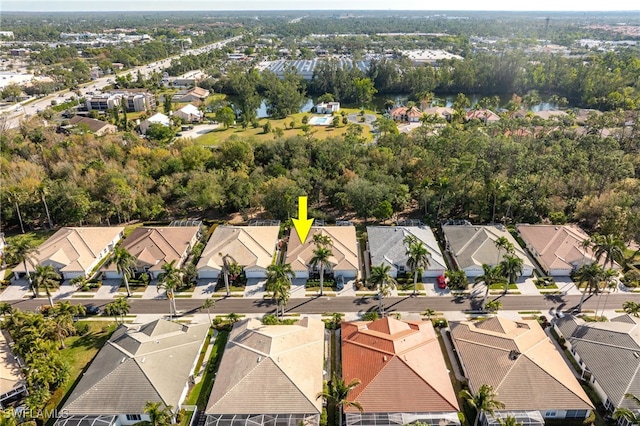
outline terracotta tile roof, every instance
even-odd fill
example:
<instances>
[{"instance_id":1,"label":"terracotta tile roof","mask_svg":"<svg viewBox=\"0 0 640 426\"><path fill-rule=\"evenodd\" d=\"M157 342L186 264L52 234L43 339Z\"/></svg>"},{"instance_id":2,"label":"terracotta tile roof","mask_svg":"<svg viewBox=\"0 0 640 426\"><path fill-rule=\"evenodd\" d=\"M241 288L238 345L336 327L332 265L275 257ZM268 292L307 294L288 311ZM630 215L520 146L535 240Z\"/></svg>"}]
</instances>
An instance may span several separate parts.
<instances>
[{"instance_id":1,"label":"terracotta tile roof","mask_svg":"<svg viewBox=\"0 0 640 426\"><path fill-rule=\"evenodd\" d=\"M490 110L486 109L480 109L476 110L471 110L467 111L466 116L468 120L474 119L478 119L484 121L491 122L500 120L500 118L497 114Z\"/></svg>"},{"instance_id":2,"label":"terracotta tile roof","mask_svg":"<svg viewBox=\"0 0 640 426\"><path fill-rule=\"evenodd\" d=\"M388 413L410 412L417 413L458 411L459 407L436 335L430 322L419 321L415 322L398 320L387 317L371 322L342 323L342 367L344 380L348 382L357 378L362 383L350 393L350 399L360 402L365 412ZM347 408L345 412L357 412L355 408Z\"/></svg>"},{"instance_id":3,"label":"terracotta tile roof","mask_svg":"<svg viewBox=\"0 0 640 426\"><path fill-rule=\"evenodd\" d=\"M286 263L290 263L294 271L306 271L315 249L313 242L313 236L317 233L329 236L333 243L331 250L334 255L329 258L334 270L359 270L359 264L357 250L357 241L355 227L351 226L331 226L315 227L311 228L304 244L301 244L300 239L295 228L291 232L288 245Z\"/></svg>"},{"instance_id":4,"label":"terracotta tile roof","mask_svg":"<svg viewBox=\"0 0 640 426\"><path fill-rule=\"evenodd\" d=\"M467 321L451 323L451 335L469 382L470 389L474 393L483 383L493 386L501 402L505 404L505 410L586 410L593 409L593 405L560 354L536 321L511 321L498 316L480 323Z\"/></svg>"}]
</instances>

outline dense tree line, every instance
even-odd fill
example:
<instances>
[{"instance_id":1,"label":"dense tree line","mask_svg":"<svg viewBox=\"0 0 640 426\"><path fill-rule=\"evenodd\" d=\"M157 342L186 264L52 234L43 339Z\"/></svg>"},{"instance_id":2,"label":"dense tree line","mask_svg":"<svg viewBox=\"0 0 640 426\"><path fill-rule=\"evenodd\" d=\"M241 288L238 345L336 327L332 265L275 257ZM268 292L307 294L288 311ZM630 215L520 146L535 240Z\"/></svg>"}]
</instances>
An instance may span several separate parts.
<instances>
[{"instance_id":1,"label":"dense tree line","mask_svg":"<svg viewBox=\"0 0 640 426\"><path fill-rule=\"evenodd\" d=\"M640 225L640 153L638 116L633 127L603 138L602 128L620 126L629 116L609 113L593 117L587 122L586 133L577 131L569 121L547 121L536 119L504 119L490 127L477 122L449 124L433 135L430 121L411 135L387 133L373 145L366 145L349 126L344 137L318 140L310 133L264 142L232 138L212 150L181 139L168 146L120 134L97 138L92 135L60 135L45 129L23 126L19 132L1 134L2 158L2 211L6 226L17 226L21 218L27 226L45 225L47 209L56 225L104 224L137 219L150 219L256 211L261 206L267 216L285 219L295 214L296 196L307 193L316 218L334 219L352 214L363 219L383 219L411 207L431 223L446 218L468 218L476 222L526 222L580 220L589 229L636 236Z\"/></svg>"}]
</instances>

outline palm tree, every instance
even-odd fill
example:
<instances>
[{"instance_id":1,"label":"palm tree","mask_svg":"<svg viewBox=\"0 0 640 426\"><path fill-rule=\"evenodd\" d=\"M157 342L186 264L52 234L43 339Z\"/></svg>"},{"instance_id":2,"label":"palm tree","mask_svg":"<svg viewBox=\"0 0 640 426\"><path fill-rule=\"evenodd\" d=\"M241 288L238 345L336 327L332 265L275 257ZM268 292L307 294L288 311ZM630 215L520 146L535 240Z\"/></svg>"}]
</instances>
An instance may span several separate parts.
<instances>
[{"instance_id":1,"label":"palm tree","mask_svg":"<svg viewBox=\"0 0 640 426\"><path fill-rule=\"evenodd\" d=\"M591 248L592 243L591 239L590 239L586 238L588 239L583 239L581 243L580 244L581 249L582 247L583 253L582 263L581 265L582 267L585 263L587 250Z\"/></svg>"},{"instance_id":2,"label":"palm tree","mask_svg":"<svg viewBox=\"0 0 640 426\"><path fill-rule=\"evenodd\" d=\"M209 322L210 326L212 322L210 314L210 310L211 308L215 308L215 300L211 298L207 298L201 307L201 309L206 309L207 311Z\"/></svg>"},{"instance_id":3,"label":"palm tree","mask_svg":"<svg viewBox=\"0 0 640 426\"><path fill-rule=\"evenodd\" d=\"M53 302L51 294L51 289L58 288L61 277L51 265L42 266L36 264L33 276L33 286L37 294L41 288L44 289L49 301L50 306L53 306Z\"/></svg>"},{"instance_id":4,"label":"palm tree","mask_svg":"<svg viewBox=\"0 0 640 426\"><path fill-rule=\"evenodd\" d=\"M235 324L237 322L241 319L240 315L237 314L233 312L227 314L227 319L231 325Z\"/></svg>"},{"instance_id":5,"label":"palm tree","mask_svg":"<svg viewBox=\"0 0 640 426\"><path fill-rule=\"evenodd\" d=\"M604 267L609 263L611 268L613 268L615 262L621 263L624 259L624 253L625 247L623 242L615 236L611 234L605 235L594 235L593 240L593 250L597 261L599 262L604 255Z\"/></svg>"},{"instance_id":6,"label":"palm tree","mask_svg":"<svg viewBox=\"0 0 640 426\"><path fill-rule=\"evenodd\" d=\"M320 233L315 233L313 236L313 242L316 247L322 246L327 247L331 247L333 244L331 237L327 235Z\"/></svg>"},{"instance_id":7,"label":"palm tree","mask_svg":"<svg viewBox=\"0 0 640 426\"><path fill-rule=\"evenodd\" d=\"M629 315L632 315L636 317L640 317L640 303L635 302L631 301L627 301L622 305L623 311Z\"/></svg>"},{"instance_id":8,"label":"palm tree","mask_svg":"<svg viewBox=\"0 0 640 426\"><path fill-rule=\"evenodd\" d=\"M14 409L11 407L3 410L0 410L0 426L16 426L18 425L18 421Z\"/></svg>"},{"instance_id":9,"label":"palm tree","mask_svg":"<svg viewBox=\"0 0 640 426\"><path fill-rule=\"evenodd\" d=\"M632 410L625 408L619 408L614 411L613 418L617 420L622 419L627 420L631 425L640 424L640 414L635 414ZM626 393L625 398L633 400L636 404L636 405L640 406L640 398L635 395L630 393Z\"/></svg>"},{"instance_id":10,"label":"palm tree","mask_svg":"<svg viewBox=\"0 0 640 426\"><path fill-rule=\"evenodd\" d=\"M430 253L424 245L422 241L418 241L413 235L409 236L409 235L402 240L406 245L407 267L414 273L414 286L413 295L417 294L417 281L419 272L428 268L430 264Z\"/></svg>"},{"instance_id":11,"label":"palm tree","mask_svg":"<svg viewBox=\"0 0 640 426\"><path fill-rule=\"evenodd\" d=\"M477 426L482 414L489 414L493 415L495 410L504 408L504 404L497 400L497 395L494 391L492 386L483 384L473 396L468 390L463 390L460 392L459 397L464 399L468 404L476 410L477 414L474 422L474 426Z\"/></svg>"},{"instance_id":12,"label":"palm tree","mask_svg":"<svg viewBox=\"0 0 640 426\"><path fill-rule=\"evenodd\" d=\"M379 310L381 316L384 317L384 307L383 298L389 296L392 290L397 287L397 281L390 275L391 265L380 264L382 265L371 267L369 281L376 286L378 292Z\"/></svg>"},{"instance_id":13,"label":"palm tree","mask_svg":"<svg viewBox=\"0 0 640 426\"><path fill-rule=\"evenodd\" d=\"M618 272L610 268L604 271L604 281L607 291L604 302L601 314L601 317L603 317L606 306L610 293L617 291L618 286L617 275L618 277ZM596 309L595 315L597 320L600 301L602 298L602 292L598 302Z\"/></svg>"},{"instance_id":14,"label":"palm tree","mask_svg":"<svg viewBox=\"0 0 640 426\"><path fill-rule=\"evenodd\" d=\"M487 264L483 264L483 275L476 277L474 281L474 286L484 283L486 287L485 293L482 304L482 308L486 305L491 285L503 282L504 280L499 267L493 267Z\"/></svg>"},{"instance_id":15,"label":"palm tree","mask_svg":"<svg viewBox=\"0 0 640 426\"><path fill-rule=\"evenodd\" d=\"M512 243L504 236L502 236L497 238L494 242L495 245L498 250L498 255L496 263L497 265L500 261L501 255L501 251L504 249L507 253L511 253L513 251L514 247Z\"/></svg>"},{"instance_id":16,"label":"palm tree","mask_svg":"<svg viewBox=\"0 0 640 426\"><path fill-rule=\"evenodd\" d=\"M13 239L7 248L7 254L12 263L19 264L21 262L25 270L26 277L30 287L35 297L37 297L37 291L33 286L31 275L28 268L28 263L33 269L34 265L33 255L39 253L32 239L26 236L20 236Z\"/></svg>"},{"instance_id":17,"label":"palm tree","mask_svg":"<svg viewBox=\"0 0 640 426\"><path fill-rule=\"evenodd\" d=\"M339 378L334 372L331 379L324 387L323 392L317 394L316 399L324 398L333 408L338 421L336 424L342 424L342 410L345 408L352 407L358 409L361 413L363 410L362 405L356 401L350 401L348 398L349 393L361 383L359 379L354 379L347 384L343 378Z\"/></svg>"},{"instance_id":18,"label":"palm tree","mask_svg":"<svg viewBox=\"0 0 640 426\"><path fill-rule=\"evenodd\" d=\"M510 254L506 254L503 259L498 265L499 271L502 276L506 279L505 288L505 295L507 292L510 284L515 284L519 276L523 275L523 261L520 257Z\"/></svg>"},{"instance_id":19,"label":"palm tree","mask_svg":"<svg viewBox=\"0 0 640 426\"><path fill-rule=\"evenodd\" d=\"M508 415L503 419L498 419L500 426L523 426L523 423L519 422L518 422L516 418L510 415Z\"/></svg>"},{"instance_id":20,"label":"palm tree","mask_svg":"<svg viewBox=\"0 0 640 426\"><path fill-rule=\"evenodd\" d=\"M105 266L115 265L117 270L118 274L122 275L128 297L132 296L131 295L128 279L133 275L136 264L136 258L123 246L119 246L114 248L113 254Z\"/></svg>"},{"instance_id":21,"label":"palm tree","mask_svg":"<svg viewBox=\"0 0 640 426\"><path fill-rule=\"evenodd\" d=\"M428 318L426 319L431 319L432 317L437 315L437 313L434 309L428 308L426 308L424 312L421 314L426 317Z\"/></svg>"},{"instance_id":22,"label":"palm tree","mask_svg":"<svg viewBox=\"0 0 640 426\"><path fill-rule=\"evenodd\" d=\"M170 311L169 315L171 320L173 315L177 315L177 311L175 301L175 292L182 280L180 269L175 266L176 260L174 260L168 263L165 263L162 267L163 272L159 274L158 279L157 290L164 289L166 297L169 301L170 307Z\"/></svg>"},{"instance_id":23,"label":"palm tree","mask_svg":"<svg viewBox=\"0 0 640 426\"><path fill-rule=\"evenodd\" d=\"M282 308L282 316L284 316L286 303L287 303L290 296L291 280L295 275L290 264L286 263L282 265L274 264L268 266L267 271L267 277L265 287L267 291L271 293L273 300L277 303L276 312L276 317L278 314L280 305Z\"/></svg>"},{"instance_id":24,"label":"palm tree","mask_svg":"<svg viewBox=\"0 0 640 426\"><path fill-rule=\"evenodd\" d=\"M600 283L604 278L604 269L597 263L595 262L587 265L584 265L578 269L574 275L574 279L577 283L579 287L585 283L585 287L577 309L580 312L588 289L590 294L593 292L597 295L600 289Z\"/></svg>"},{"instance_id":25,"label":"palm tree","mask_svg":"<svg viewBox=\"0 0 640 426\"><path fill-rule=\"evenodd\" d=\"M310 261L310 265L315 268L315 267L319 267L320 279L320 296L324 295L323 294L323 288L324 272L326 267L330 265L329 258L334 255L330 248L319 244L313 252L313 256Z\"/></svg>"},{"instance_id":26,"label":"palm tree","mask_svg":"<svg viewBox=\"0 0 640 426\"><path fill-rule=\"evenodd\" d=\"M13 311L13 306L7 302L0 302L0 315L4 315L11 314Z\"/></svg>"},{"instance_id":27,"label":"palm tree","mask_svg":"<svg viewBox=\"0 0 640 426\"><path fill-rule=\"evenodd\" d=\"M172 420L173 415L171 411L173 406L163 406L162 402L157 402L147 401L145 405L144 412L149 416L149 420L145 421L137 422L134 426L169 426L173 423Z\"/></svg>"},{"instance_id":28,"label":"palm tree","mask_svg":"<svg viewBox=\"0 0 640 426\"><path fill-rule=\"evenodd\" d=\"M60 349L66 348L64 341L65 338L75 333L75 330L72 316L68 314L64 314L52 318L48 318L45 327L45 332L52 340L55 339L60 342Z\"/></svg>"},{"instance_id":29,"label":"palm tree","mask_svg":"<svg viewBox=\"0 0 640 426\"><path fill-rule=\"evenodd\" d=\"M230 284L229 282L230 274L240 273L242 269L241 266L239 272L238 270L239 264L238 266L237 262L228 254L217 253L221 257L223 264L222 271L225 285L226 295L229 296L230 294Z\"/></svg>"}]
</instances>

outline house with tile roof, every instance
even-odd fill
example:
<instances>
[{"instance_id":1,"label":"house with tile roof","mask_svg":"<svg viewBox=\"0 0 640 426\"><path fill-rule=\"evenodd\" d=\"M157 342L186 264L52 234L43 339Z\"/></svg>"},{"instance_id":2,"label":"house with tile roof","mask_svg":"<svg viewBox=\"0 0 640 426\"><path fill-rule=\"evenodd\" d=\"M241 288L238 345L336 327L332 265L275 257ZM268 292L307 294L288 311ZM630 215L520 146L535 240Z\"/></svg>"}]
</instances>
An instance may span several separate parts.
<instances>
[{"instance_id":1,"label":"house with tile roof","mask_svg":"<svg viewBox=\"0 0 640 426\"><path fill-rule=\"evenodd\" d=\"M310 231L304 243L301 242L296 229L292 228L287 248L286 262L291 265L296 277L308 279L311 272L318 272L318 269L311 266L310 262L314 255L313 253L316 247L313 243L313 237L316 233L330 237L333 245L330 248L333 254L329 259L331 266L330 270L325 270L325 273L332 272L336 275L341 275L346 279L353 279L359 277L359 253L358 242L356 236L356 231L354 226L313 226Z\"/></svg>"},{"instance_id":2,"label":"house with tile roof","mask_svg":"<svg viewBox=\"0 0 640 426\"><path fill-rule=\"evenodd\" d=\"M31 263L44 266L50 265L66 280L81 276L88 276L97 265L109 254L124 235L124 227L63 227L56 232L43 243L38 248L31 258ZM27 274L21 262L13 270L15 278L22 278ZM33 272L33 266L27 261L28 272Z\"/></svg>"},{"instance_id":3,"label":"house with tile roof","mask_svg":"<svg viewBox=\"0 0 640 426\"><path fill-rule=\"evenodd\" d=\"M389 114L393 120L397 121L410 122L419 122L423 114L419 108L415 106L407 107L403 106L399 106L390 110Z\"/></svg>"},{"instance_id":4,"label":"house with tile roof","mask_svg":"<svg viewBox=\"0 0 640 426\"><path fill-rule=\"evenodd\" d=\"M9 343L10 337L6 331L0 329L0 409L4 408L10 403L28 394L26 386L26 382L22 373L22 369L24 365L18 357L13 354L11 347Z\"/></svg>"},{"instance_id":5,"label":"house with tile roof","mask_svg":"<svg viewBox=\"0 0 640 426\"><path fill-rule=\"evenodd\" d=\"M582 246L582 242L591 238L578 225L539 225L517 224L516 229L524 241L528 250L537 260L549 276L569 276L574 271L586 264L591 264L597 260L591 248ZM616 262L613 269L621 269ZM604 265L604 260L600 260L600 264Z\"/></svg>"},{"instance_id":6,"label":"house with tile roof","mask_svg":"<svg viewBox=\"0 0 640 426\"><path fill-rule=\"evenodd\" d=\"M504 409L496 411L494 416L488 415L485 419L485 424L498 425L501 418L511 415L531 425L543 425L545 419L585 419L594 408L592 403L576 378L572 370L536 320L525 320L513 321L498 316L482 321L466 321L450 323L452 340L471 393L475 393L484 384L492 386L497 395L497 399L504 404Z\"/></svg>"},{"instance_id":7,"label":"house with tile roof","mask_svg":"<svg viewBox=\"0 0 640 426\"><path fill-rule=\"evenodd\" d=\"M447 121L451 121L451 119L455 113L455 109L448 107L443 107L435 106L433 107L429 107L422 110L425 115L434 115L439 118Z\"/></svg>"},{"instance_id":8,"label":"house with tile roof","mask_svg":"<svg viewBox=\"0 0 640 426\"><path fill-rule=\"evenodd\" d=\"M466 120L469 121L475 119L479 120L484 123L491 123L496 122L500 120L500 118L497 114L490 110L486 109L473 109L466 112Z\"/></svg>"},{"instance_id":9,"label":"house with tile roof","mask_svg":"<svg viewBox=\"0 0 640 426\"><path fill-rule=\"evenodd\" d=\"M159 274L163 272L162 266L175 260L175 267L181 267L193 247L197 242L200 235L200 226L168 226L166 227L141 227L134 229L130 235L121 243L123 247L136 258L136 273L149 273L152 279L157 279ZM104 277L108 279L117 279L122 278L114 265L103 267Z\"/></svg>"},{"instance_id":10,"label":"house with tile roof","mask_svg":"<svg viewBox=\"0 0 640 426\"><path fill-rule=\"evenodd\" d=\"M499 237L505 237L514 247L515 255L523 260L523 277L531 276L534 269L533 263L512 235L507 231L496 226L488 225L443 225L442 229L445 238L446 248L450 252L457 267L465 272L470 279L483 274L482 264L495 266L501 261L506 251L497 249L495 242Z\"/></svg>"},{"instance_id":11,"label":"house with tile roof","mask_svg":"<svg viewBox=\"0 0 640 426\"><path fill-rule=\"evenodd\" d=\"M279 231L279 226L218 226L214 231L205 248L197 265L198 279L217 279L223 268L223 256L228 255L237 263L242 266L247 278L266 278L268 266L273 263Z\"/></svg>"},{"instance_id":12,"label":"house with tile roof","mask_svg":"<svg viewBox=\"0 0 640 426\"><path fill-rule=\"evenodd\" d=\"M624 396L629 393L640 397L640 318L625 314L611 319L609 322L586 322L580 318L570 315L555 320L554 327L560 336L564 337L566 346L582 370L582 378L587 380L598 395L607 409L613 411L618 408L625 408L631 410L640 415L640 407L633 401ZM621 422L622 426L628 425Z\"/></svg>"},{"instance_id":13,"label":"house with tile roof","mask_svg":"<svg viewBox=\"0 0 640 426\"><path fill-rule=\"evenodd\" d=\"M461 425L457 414L460 409L434 328L430 321L400 321L390 316L373 321L343 322L341 326L342 350L342 374L346 384L357 378L361 383L349 393L349 400L360 402L363 412L353 407L345 407L346 425L372 426L381 425L402 425L420 422L432 425Z\"/></svg>"},{"instance_id":14,"label":"house with tile roof","mask_svg":"<svg viewBox=\"0 0 640 426\"><path fill-rule=\"evenodd\" d=\"M209 324L196 324L188 325L159 319L143 325L121 325L100 350L67 399L61 411L64 415L56 421L55 426L88 426L92 425L109 426L131 425L150 418L143 410L147 401L158 402L166 406L171 406L174 415L180 411L192 380L197 361L209 329Z\"/></svg>"},{"instance_id":15,"label":"house with tile roof","mask_svg":"<svg viewBox=\"0 0 640 426\"><path fill-rule=\"evenodd\" d=\"M414 236L418 241L422 242L429 252L429 267L423 271L422 278L435 277L445 274L446 264L437 241L431 229L425 226L368 226L367 231L367 253L370 259L370 266L389 265L391 268L389 272L395 279L398 275L409 271L407 264L408 257L406 253L407 248L404 239L408 236Z\"/></svg>"},{"instance_id":16,"label":"house with tile roof","mask_svg":"<svg viewBox=\"0 0 640 426\"><path fill-rule=\"evenodd\" d=\"M185 90L181 90L174 94L172 98L172 102L186 103L200 101L204 101L210 94L209 90L196 86L190 89Z\"/></svg>"},{"instance_id":17,"label":"house with tile roof","mask_svg":"<svg viewBox=\"0 0 640 426\"><path fill-rule=\"evenodd\" d=\"M319 426L323 400L316 397L323 390L324 348L324 322L306 316L292 325L264 325L258 319L250 318L236 323L230 333L206 410L206 426L242 426L271 424L295 426L300 425Z\"/></svg>"}]
</instances>

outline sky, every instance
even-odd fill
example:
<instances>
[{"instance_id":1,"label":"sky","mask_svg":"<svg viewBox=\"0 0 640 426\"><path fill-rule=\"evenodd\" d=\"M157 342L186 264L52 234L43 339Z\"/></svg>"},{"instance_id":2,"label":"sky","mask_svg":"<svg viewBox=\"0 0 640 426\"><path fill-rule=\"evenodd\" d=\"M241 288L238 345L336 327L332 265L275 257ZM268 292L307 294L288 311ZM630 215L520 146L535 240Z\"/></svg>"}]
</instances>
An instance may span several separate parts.
<instances>
[{"instance_id":1,"label":"sky","mask_svg":"<svg viewBox=\"0 0 640 426\"><path fill-rule=\"evenodd\" d=\"M104 0L100 1L90 0L0 0L0 11L55 11L59 12L76 11L157 11L180 10L293 10L446 10L533 11L611 11L640 10L639 0L614 0L610 1L592 0L547 0L525 1L501 0L459 0L453 1L431 0L352 0L348 1L340 0L191 0L184 2L173 0Z\"/></svg>"}]
</instances>

